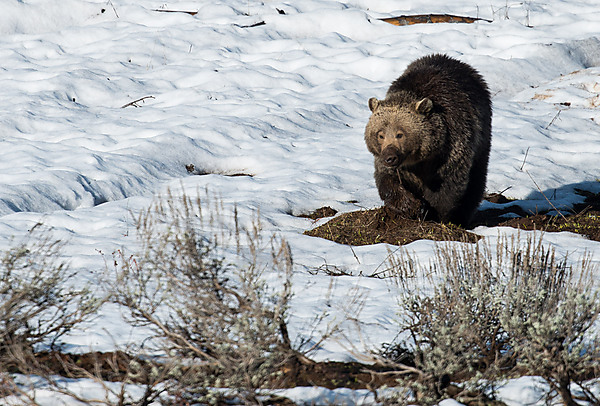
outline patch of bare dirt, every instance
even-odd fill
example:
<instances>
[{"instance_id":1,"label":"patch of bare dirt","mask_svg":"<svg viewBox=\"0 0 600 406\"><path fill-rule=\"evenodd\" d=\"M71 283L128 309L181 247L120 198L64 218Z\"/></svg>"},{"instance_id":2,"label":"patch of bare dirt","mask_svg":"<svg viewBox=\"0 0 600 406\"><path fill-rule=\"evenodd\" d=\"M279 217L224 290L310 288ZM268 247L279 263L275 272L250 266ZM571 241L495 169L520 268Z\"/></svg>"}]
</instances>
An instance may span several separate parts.
<instances>
[{"instance_id":1,"label":"patch of bare dirt","mask_svg":"<svg viewBox=\"0 0 600 406\"><path fill-rule=\"evenodd\" d=\"M539 230L547 232L559 232L566 231L579 234L591 240L600 241L600 193L596 194L585 190L576 189L575 192L580 195L585 197L584 202L574 205L572 214L566 215L557 215L539 214L527 216L527 214L500 222L496 225L518 228L525 230Z\"/></svg>"},{"instance_id":2,"label":"patch of bare dirt","mask_svg":"<svg viewBox=\"0 0 600 406\"><path fill-rule=\"evenodd\" d=\"M122 351L108 352L93 352L81 354L73 354L63 353L59 351L43 351L33 354L33 358L28 361L30 367L38 368L39 370L46 371L50 374L58 375L73 378L96 376L106 381L121 381L127 378L130 379L129 368L130 363L135 358ZM8 365L9 372L26 373L28 371L21 371L17 365ZM135 381L139 383L143 383L144 379L143 373ZM145 361L139 360L140 365L149 364Z\"/></svg>"},{"instance_id":3,"label":"patch of bare dirt","mask_svg":"<svg viewBox=\"0 0 600 406\"><path fill-rule=\"evenodd\" d=\"M274 388L289 388L299 386L319 386L331 389L338 388L364 389L369 386L374 387L396 384L395 378L377 374L391 369L381 366L364 364L356 362L303 362L293 356L283 367L278 376L272 383ZM34 362L48 372L52 374L74 378L80 377L95 376L108 381L121 381L132 378L128 367L133 360L145 366L149 371L152 367L151 362L138 359L123 352L96 352L81 354L69 354L53 351L36 353ZM140 374L134 382L145 383L149 377ZM16 369L10 372L23 372Z\"/></svg>"},{"instance_id":4,"label":"patch of bare dirt","mask_svg":"<svg viewBox=\"0 0 600 406\"><path fill-rule=\"evenodd\" d=\"M313 220L317 220L322 218L331 217L335 216L337 214L337 210L334 209L328 206L324 206L308 214L302 214L298 217L309 218Z\"/></svg>"},{"instance_id":5,"label":"patch of bare dirt","mask_svg":"<svg viewBox=\"0 0 600 406\"><path fill-rule=\"evenodd\" d=\"M383 373L392 369L375 365L367 365L356 362L319 362L307 363L293 360L286 365L282 371L282 376L276 386L282 388L286 388L300 386L315 386L324 387L330 389L341 388L360 389L381 387L385 385L390 386L397 386L396 376L391 375L387 376Z\"/></svg>"},{"instance_id":6,"label":"patch of bare dirt","mask_svg":"<svg viewBox=\"0 0 600 406\"><path fill-rule=\"evenodd\" d=\"M394 211L384 207L374 209L356 211L342 214L311 230L305 231L306 235L328 239L343 244L356 246L383 243L402 245L421 239L440 241L453 241L476 242L480 237L456 225L402 218ZM577 193L585 197L584 203L574 205L573 214L566 216L555 216L544 214L529 215L519 206L499 193L485 197L487 201L505 205L503 208L483 210L476 213L471 227L482 225L490 227L501 226L529 230L538 230L548 232L568 231L582 235L592 240L600 241L600 194L577 190ZM331 208L325 207L305 216L314 219L322 218L336 214L325 210ZM506 214L512 214L513 218L507 219Z\"/></svg>"},{"instance_id":7,"label":"patch of bare dirt","mask_svg":"<svg viewBox=\"0 0 600 406\"><path fill-rule=\"evenodd\" d=\"M356 362L317 362L303 361L293 356L281 369L270 385L271 389L284 388L291 388L301 386L316 386L331 389L341 388L358 389L376 389L384 386L389 387L394 387L398 385L398 379L402 374L393 368L380 365L369 365ZM122 352L92 353L75 355L56 352L42 352L36 354L34 362L48 374L65 376L70 378L85 377L95 377L105 380L121 382L132 378L127 367L132 361L142 364L144 370L159 366L150 361L138 359ZM284 397L272 395L261 399L261 404L276 406L291 406L297 404ZM143 373L132 381L142 384L157 384ZM451 384L446 389L447 393L453 396L461 391L458 386ZM403 354L405 365L414 366L410 358ZM470 406L480 405L481 403L471 402L466 404ZM234 399L228 399L223 404L230 404L229 400L233 403Z\"/></svg>"},{"instance_id":8,"label":"patch of bare dirt","mask_svg":"<svg viewBox=\"0 0 600 406\"><path fill-rule=\"evenodd\" d=\"M305 232L306 235L328 239L343 244L358 246L381 243L387 243L397 245L403 245L421 239L428 239L438 241L451 240L455 241L476 242L480 237L468 231L453 225L419 220L407 219L400 216L395 211L385 207L345 213L334 218L321 226Z\"/></svg>"},{"instance_id":9,"label":"patch of bare dirt","mask_svg":"<svg viewBox=\"0 0 600 406\"><path fill-rule=\"evenodd\" d=\"M586 211L564 217L558 216L552 216L541 214L531 216L523 218L517 218L511 219L499 224L501 226L505 226L517 228L525 230L541 230L547 232L559 232L566 231L582 235L591 240L600 241L600 211L592 210L586 210Z\"/></svg>"}]
</instances>

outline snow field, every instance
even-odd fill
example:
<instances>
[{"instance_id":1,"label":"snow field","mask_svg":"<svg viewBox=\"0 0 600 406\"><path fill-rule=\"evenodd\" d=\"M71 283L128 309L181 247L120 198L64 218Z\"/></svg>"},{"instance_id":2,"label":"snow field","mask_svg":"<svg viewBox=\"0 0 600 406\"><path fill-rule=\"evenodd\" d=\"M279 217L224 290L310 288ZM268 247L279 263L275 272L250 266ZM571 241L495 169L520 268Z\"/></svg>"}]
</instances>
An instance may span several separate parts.
<instances>
[{"instance_id":1,"label":"snow field","mask_svg":"<svg viewBox=\"0 0 600 406\"><path fill-rule=\"evenodd\" d=\"M396 336L395 287L391 281L371 277L396 247L381 245L352 248L302 235L302 231L325 222L295 217L326 205L343 212L381 205L372 176L372 158L364 146L363 131L369 116L368 97L383 97L388 86L414 58L438 51L470 63L480 71L490 86L494 101L493 138L487 189L519 200L515 203L531 212L551 209L544 195L560 210L584 199L574 194L575 187L600 193L600 98L600 7L592 0L508 3L498 0L484 3L346 0L169 2L164 9L199 11L197 15L158 12L161 2L124 0L103 1L7 0L0 18L0 86L4 96L0 101L0 247L7 248L39 221L52 228L57 237L68 241L65 254L82 283L97 281L105 271L105 258L117 249L136 250L134 216L168 190L192 194L207 189L219 197L227 211L237 206L242 223L248 224L259 209L265 233L275 233L290 243L295 260L294 291L289 327L293 340L314 339L332 323L341 322L344 334L323 344L312 356L315 360L356 360ZM118 309L107 305L94 322L67 338L66 346L71 351L108 350L145 337L144 330L132 330L122 321ZM420 25L397 27L376 19L418 13L447 13L488 18L493 23ZM598 264L600 245L566 232L543 237L561 253L591 253ZM427 265L436 244L420 240L403 248ZM360 332L346 316L351 298L364 297ZM481 227L474 230L493 246L495 239L517 232L511 229ZM333 278L314 270L325 265L338 267L350 275ZM324 314L324 321L311 333L316 316ZM121 106L150 95L136 106ZM191 163L195 169L191 176L185 168ZM484 201L482 208L499 207ZM263 21L265 25L242 28Z\"/></svg>"}]
</instances>

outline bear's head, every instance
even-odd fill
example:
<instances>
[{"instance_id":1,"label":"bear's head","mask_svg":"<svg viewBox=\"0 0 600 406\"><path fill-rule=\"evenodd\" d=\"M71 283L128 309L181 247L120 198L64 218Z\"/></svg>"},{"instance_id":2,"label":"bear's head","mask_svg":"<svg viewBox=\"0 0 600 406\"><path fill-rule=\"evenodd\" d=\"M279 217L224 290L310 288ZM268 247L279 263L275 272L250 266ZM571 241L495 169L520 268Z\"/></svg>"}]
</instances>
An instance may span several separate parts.
<instances>
[{"instance_id":1,"label":"bear's head","mask_svg":"<svg viewBox=\"0 0 600 406\"><path fill-rule=\"evenodd\" d=\"M368 104L372 114L366 127L365 138L368 150L384 165L391 168L413 165L431 156L437 134L435 130L434 105L431 99L425 98L416 100L396 99L379 100L371 97Z\"/></svg>"}]
</instances>

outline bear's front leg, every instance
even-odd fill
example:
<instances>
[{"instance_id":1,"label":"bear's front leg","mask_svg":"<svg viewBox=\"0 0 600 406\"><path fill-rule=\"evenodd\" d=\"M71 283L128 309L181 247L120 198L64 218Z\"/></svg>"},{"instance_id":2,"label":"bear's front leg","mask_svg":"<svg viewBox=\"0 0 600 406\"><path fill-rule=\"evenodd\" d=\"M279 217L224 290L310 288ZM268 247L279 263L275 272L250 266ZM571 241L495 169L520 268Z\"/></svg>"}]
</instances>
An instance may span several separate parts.
<instances>
[{"instance_id":1,"label":"bear's front leg","mask_svg":"<svg viewBox=\"0 0 600 406\"><path fill-rule=\"evenodd\" d=\"M385 206L390 208L397 212L401 217L412 219L424 219L428 212L428 204L417 197L403 186L399 178L397 173L388 171L383 172L375 171L375 179L380 197L384 202Z\"/></svg>"}]
</instances>

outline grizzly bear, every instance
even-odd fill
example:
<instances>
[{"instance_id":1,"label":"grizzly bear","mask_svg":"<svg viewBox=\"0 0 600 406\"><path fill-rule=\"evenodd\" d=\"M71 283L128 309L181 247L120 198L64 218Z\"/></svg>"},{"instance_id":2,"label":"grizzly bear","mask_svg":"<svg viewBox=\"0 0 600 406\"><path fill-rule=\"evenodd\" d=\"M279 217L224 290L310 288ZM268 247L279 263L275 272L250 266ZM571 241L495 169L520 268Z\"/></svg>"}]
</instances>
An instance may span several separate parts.
<instances>
[{"instance_id":1,"label":"grizzly bear","mask_svg":"<svg viewBox=\"0 0 600 406\"><path fill-rule=\"evenodd\" d=\"M469 65L445 55L437 54L423 57L412 62L401 76L393 82L383 100L372 98L367 102L372 113L365 130L365 139L368 150L374 155L375 179L379 194L385 205L394 209L405 217L421 218L467 226L482 199L485 188L491 139L491 124L492 110L489 90L482 76Z\"/></svg>"}]
</instances>

